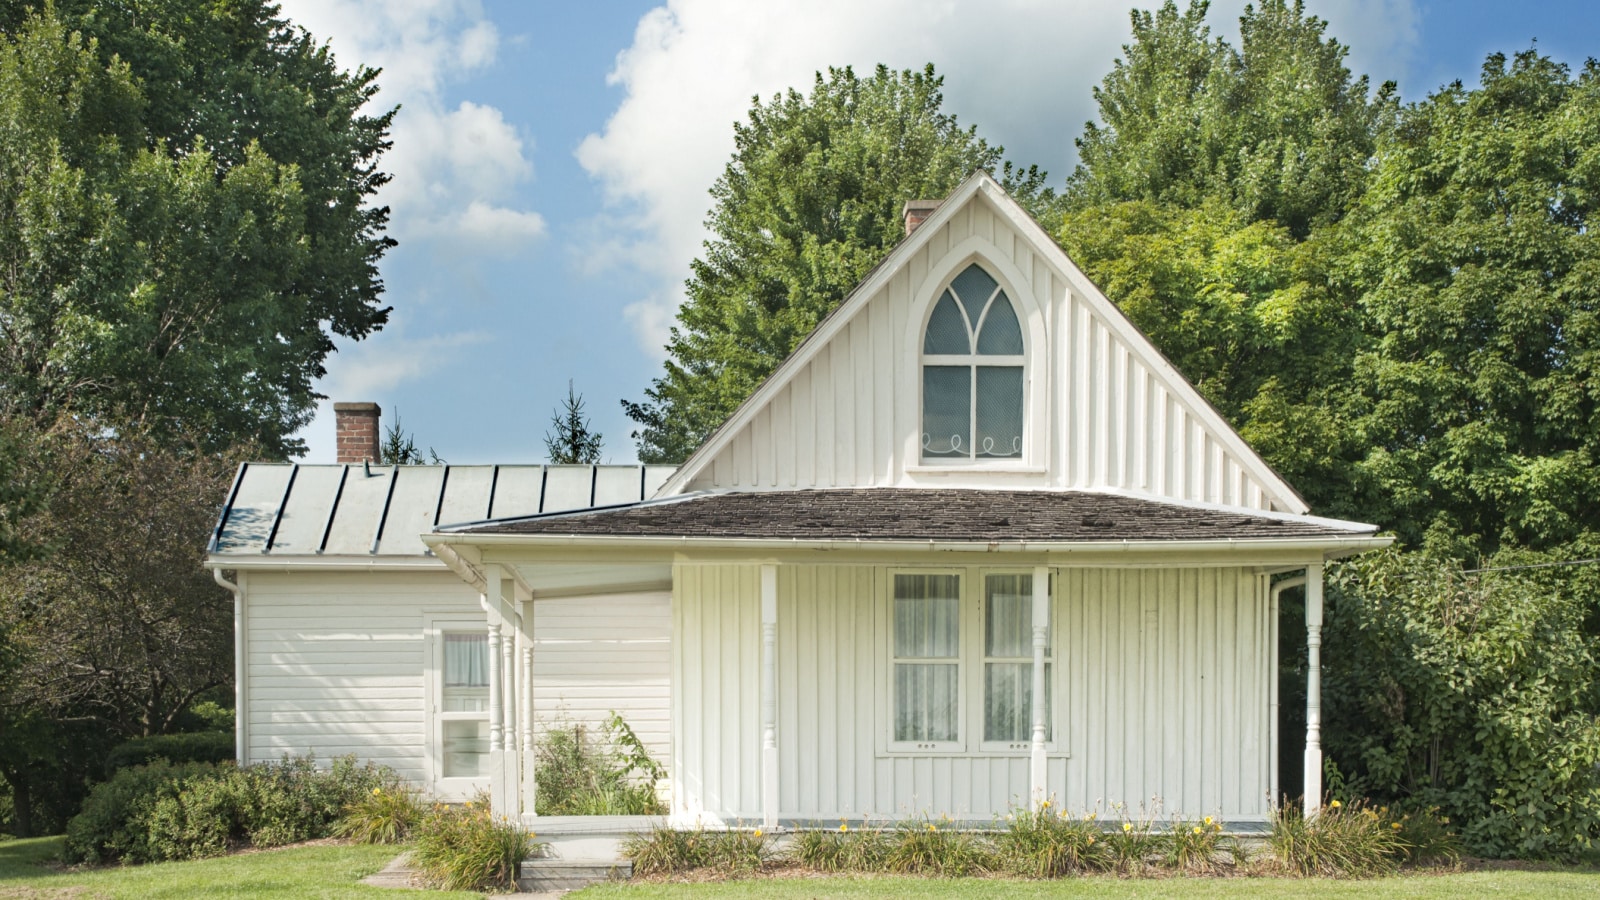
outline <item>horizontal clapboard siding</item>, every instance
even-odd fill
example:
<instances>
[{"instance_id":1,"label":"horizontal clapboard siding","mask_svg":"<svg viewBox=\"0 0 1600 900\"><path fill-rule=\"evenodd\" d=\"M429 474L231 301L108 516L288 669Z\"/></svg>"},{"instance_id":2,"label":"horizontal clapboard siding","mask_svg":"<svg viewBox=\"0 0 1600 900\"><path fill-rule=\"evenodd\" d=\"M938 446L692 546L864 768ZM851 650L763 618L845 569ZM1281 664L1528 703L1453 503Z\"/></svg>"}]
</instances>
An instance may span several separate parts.
<instances>
[{"instance_id":1,"label":"horizontal clapboard siding","mask_svg":"<svg viewBox=\"0 0 1600 900\"><path fill-rule=\"evenodd\" d=\"M418 785L427 784L424 613L457 615L469 619L482 617L477 594L450 571L393 573L250 574L247 586L248 722L249 760L266 761L290 755L314 754L320 759L349 753L392 768Z\"/></svg>"},{"instance_id":2,"label":"horizontal clapboard siding","mask_svg":"<svg viewBox=\"0 0 1600 900\"><path fill-rule=\"evenodd\" d=\"M247 577L246 625L247 691L244 714L250 762L310 754L322 759L348 754L393 768L417 785L429 784L425 617L482 621L479 595L452 573L442 572L281 574L253 573ZM540 600L534 604L535 719L542 723L582 721L597 726L615 709L662 761L670 754L670 594L661 592Z\"/></svg>"},{"instance_id":3,"label":"horizontal clapboard siding","mask_svg":"<svg viewBox=\"0 0 1600 900\"><path fill-rule=\"evenodd\" d=\"M1237 822L1265 817L1269 774L1270 625L1263 578L1249 569L1059 569L1051 614L1056 731L1047 773L1050 794L1074 811L1159 803L1161 814L1219 815ZM987 819L1024 800L1029 790L1027 752L983 752L975 739L981 717L975 707L982 672L970 665L964 680L968 753L921 754L888 752L887 568L877 566L779 566L777 644L780 817L804 820L928 814ZM759 816L760 747L758 566L682 564L678 570L678 765L683 813L737 821ZM975 587L984 568L968 571L964 640L976 641Z\"/></svg>"}]
</instances>

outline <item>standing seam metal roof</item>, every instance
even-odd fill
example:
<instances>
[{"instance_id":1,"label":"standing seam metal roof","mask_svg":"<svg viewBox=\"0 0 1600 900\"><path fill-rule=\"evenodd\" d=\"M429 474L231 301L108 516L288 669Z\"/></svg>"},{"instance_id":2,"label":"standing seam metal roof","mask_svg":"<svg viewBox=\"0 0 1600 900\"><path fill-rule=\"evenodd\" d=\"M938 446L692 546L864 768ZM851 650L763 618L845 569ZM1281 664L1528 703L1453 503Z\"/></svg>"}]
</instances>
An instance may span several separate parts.
<instances>
[{"instance_id":1,"label":"standing seam metal roof","mask_svg":"<svg viewBox=\"0 0 1600 900\"><path fill-rule=\"evenodd\" d=\"M429 551L419 538L420 533L451 524L637 503L653 495L674 471L672 466L553 465L397 466L243 463L212 533L208 552L215 555L324 556L427 556Z\"/></svg>"}]
</instances>

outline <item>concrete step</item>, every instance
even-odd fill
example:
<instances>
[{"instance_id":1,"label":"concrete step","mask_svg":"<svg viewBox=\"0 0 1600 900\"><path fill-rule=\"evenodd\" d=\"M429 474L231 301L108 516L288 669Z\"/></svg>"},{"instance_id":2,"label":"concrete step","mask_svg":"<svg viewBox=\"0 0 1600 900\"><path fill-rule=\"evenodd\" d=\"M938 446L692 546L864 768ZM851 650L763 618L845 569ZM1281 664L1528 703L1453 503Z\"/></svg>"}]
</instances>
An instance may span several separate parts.
<instances>
[{"instance_id":1,"label":"concrete step","mask_svg":"<svg viewBox=\"0 0 1600 900\"><path fill-rule=\"evenodd\" d=\"M524 861L520 869L518 881L519 890L534 892L577 890L590 885L615 880L626 880L632 876L632 862L624 860L535 859Z\"/></svg>"}]
</instances>

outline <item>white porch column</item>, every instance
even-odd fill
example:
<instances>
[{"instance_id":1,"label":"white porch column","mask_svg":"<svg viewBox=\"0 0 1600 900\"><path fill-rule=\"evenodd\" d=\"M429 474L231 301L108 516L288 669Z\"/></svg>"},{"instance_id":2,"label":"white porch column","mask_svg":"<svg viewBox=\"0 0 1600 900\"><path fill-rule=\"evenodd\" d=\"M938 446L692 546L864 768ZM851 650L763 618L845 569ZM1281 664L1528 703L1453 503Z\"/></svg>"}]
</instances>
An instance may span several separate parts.
<instances>
[{"instance_id":1,"label":"white porch column","mask_svg":"<svg viewBox=\"0 0 1600 900\"><path fill-rule=\"evenodd\" d=\"M1048 776L1046 752L1047 731L1046 722L1046 652L1050 614L1049 569L1041 566L1034 569L1032 580L1032 639L1033 659L1031 701L1032 727L1030 759L1030 795L1034 809L1048 799Z\"/></svg>"},{"instance_id":2,"label":"white porch column","mask_svg":"<svg viewBox=\"0 0 1600 900\"><path fill-rule=\"evenodd\" d=\"M508 602L504 619L510 631L501 642L501 657L499 662L503 687L502 697L504 732L504 745L499 773L501 810L504 814L513 815L520 813L520 757L518 741L518 710L520 699L516 662L516 650L519 628L513 607Z\"/></svg>"},{"instance_id":3,"label":"white porch column","mask_svg":"<svg viewBox=\"0 0 1600 900\"><path fill-rule=\"evenodd\" d=\"M762 743L761 796L763 827L771 829L778 825L779 793L778 752L776 738L777 697L776 642L777 609L776 590L776 565L766 564L760 568L760 599L762 644L761 657Z\"/></svg>"},{"instance_id":4,"label":"white porch column","mask_svg":"<svg viewBox=\"0 0 1600 900\"><path fill-rule=\"evenodd\" d=\"M1307 685L1307 731L1304 761L1304 810L1307 817L1313 816L1320 810L1322 790L1322 752L1320 743L1321 707L1320 691L1321 673L1321 636L1323 620L1323 565L1319 562L1306 567L1305 614L1307 629L1308 662Z\"/></svg>"},{"instance_id":5,"label":"white porch column","mask_svg":"<svg viewBox=\"0 0 1600 900\"><path fill-rule=\"evenodd\" d=\"M519 634L522 688L519 720L521 727L521 804L524 814L533 815L536 810L536 758L534 750L534 723L535 719L533 665L534 609L531 593L519 589L516 594L521 615L522 628Z\"/></svg>"},{"instance_id":6,"label":"white porch column","mask_svg":"<svg viewBox=\"0 0 1600 900\"><path fill-rule=\"evenodd\" d=\"M505 804L504 779L505 743L502 652L503 586L500 566L495 564L485 565L482 603L487 617L487 654L489 733L489 747L487 767L490 778L490 795L492 808L496 813L510 814Z\"/></svg>"}]
</instances>

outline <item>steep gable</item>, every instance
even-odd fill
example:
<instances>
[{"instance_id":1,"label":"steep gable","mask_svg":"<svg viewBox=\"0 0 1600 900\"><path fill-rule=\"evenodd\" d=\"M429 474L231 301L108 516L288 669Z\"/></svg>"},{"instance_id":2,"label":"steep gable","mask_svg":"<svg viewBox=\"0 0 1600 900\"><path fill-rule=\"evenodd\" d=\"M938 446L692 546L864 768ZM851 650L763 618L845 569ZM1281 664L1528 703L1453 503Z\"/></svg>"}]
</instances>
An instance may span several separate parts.
<instances>
[{"instance_id":1,"label":"steep gable","mask_svg":"<svg viewBox=\"0 0 1600 900\"><path fill-rule=\"evenodd\" d=\"M1176 501L1298 513L1308 508L992 178L980 171L957 188L939 209L897 247L656 494L666 496L704 489L752 491L847 487L891 487L1111 490ZM924 331L936 303L953 280L975 263L994 279L1012 302L1023 334L1023 431L1016 459L927 460L923 449Z\"/></svg>"}]
</instances>

